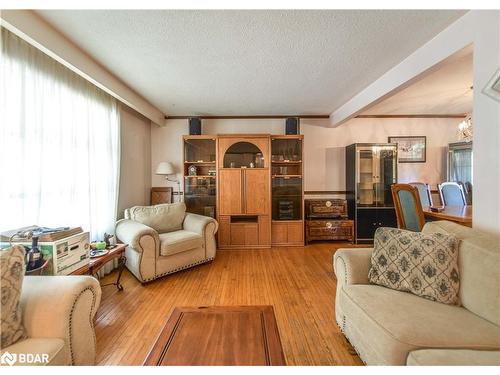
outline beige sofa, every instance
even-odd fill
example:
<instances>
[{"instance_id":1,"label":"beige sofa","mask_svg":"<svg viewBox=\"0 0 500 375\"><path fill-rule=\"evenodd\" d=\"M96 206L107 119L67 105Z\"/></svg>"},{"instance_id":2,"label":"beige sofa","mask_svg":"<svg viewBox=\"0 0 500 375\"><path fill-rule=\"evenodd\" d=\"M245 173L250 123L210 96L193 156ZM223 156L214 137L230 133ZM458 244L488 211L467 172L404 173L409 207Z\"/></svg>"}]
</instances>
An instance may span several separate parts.
<instances>
[{"instance_id":1,"label":"beige sofa","mask_svg":"<svg viewBox=\"0 0 500 375\"><path fill-rule=\"evenodd\" d=\"M1 354L8 352L7 356L16 359L13 365L94 365L96 360L96 341L94 329L94 318L100 303L101 295L101 289L99 283L95 278L88 276L24 276L20 302L22 313L22 320L28 337L2 349ZM41 362L29 363L20 360L20 355L37 354ZM42 355L48 355L48 363L43 360Z\"/></svg>"},{"instance_id":2,"label":"beige sofa","mask_svg":"<svg viewBox=\"0 0 500 375\"><path fill-rule=\"evenodd\" d=\"M125 210L125 219L118 221L116 225L115 232L118 240L129 245L126 249L126 266L141 283L149 282L163 276L213 260L216 254L216 242L215 237L218 227L217 221L212 218L185 212L185 204L177 204L140 207L135 207ZM166 212L162 211L167 205L171 211ZM153 227L162 228L161 230L152 229Z\"/></svg>"},{"instance_id":3,"label":"beige sofa","mask_svg":"<svg viewBox=\"0 0 500 375\"><path fill-rule=\"evenodd\" d=\"M338 325L365 363L369 365L462 365L469 364L500 365L500 240L476 230L445 221L426 223L422 232L454 233L461 241L459 247L460 296L461 306L454 306L435 302L407 293L369 284L368 278L372 249L364 248L338 249L334 256L334 267L337 278L337 287L335 305L335 316Z\"/></svg>"}]
</instances>

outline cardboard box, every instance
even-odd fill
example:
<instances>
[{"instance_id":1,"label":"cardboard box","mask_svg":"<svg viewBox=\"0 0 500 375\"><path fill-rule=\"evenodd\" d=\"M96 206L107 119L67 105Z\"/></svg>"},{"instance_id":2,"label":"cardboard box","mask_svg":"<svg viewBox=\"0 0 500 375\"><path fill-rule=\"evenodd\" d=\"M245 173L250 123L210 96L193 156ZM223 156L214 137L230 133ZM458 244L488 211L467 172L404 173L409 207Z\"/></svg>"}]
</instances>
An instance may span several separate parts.
<instances>
[{"instance_id":1,"label":"cardboard box","mask_svg":"<svg viewBox=\"0 0 500 375\"><path fill-rule=\"evenodd\" d=\"M38 246L44 258L51 257L52 259L50 266L43 270L43 275L67 275L81 267L89 263L90 259L89 254L90 250L89 239L89 232L84 232L51 242L39 242ZM31 248L31 241L12 241L12 244L22 245L27 248ZM0 247L2 249L10 246L9 242L1 242Z\"/></svg>"}]
</instances>

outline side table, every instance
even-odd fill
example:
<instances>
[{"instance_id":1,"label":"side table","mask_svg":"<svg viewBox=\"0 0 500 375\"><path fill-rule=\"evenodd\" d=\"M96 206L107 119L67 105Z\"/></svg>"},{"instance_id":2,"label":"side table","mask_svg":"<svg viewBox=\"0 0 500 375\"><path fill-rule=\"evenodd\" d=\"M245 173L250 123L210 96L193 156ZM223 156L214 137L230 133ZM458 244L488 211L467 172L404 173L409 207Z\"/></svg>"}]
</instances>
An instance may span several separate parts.
<instances>
[{"instance_id":1,"label":"side table","mask_svg":"<svg viewBox=\"0 0 500 375\"><path fill-rule=\"evenodd\" d=\"M116 282L102 285L102 286L115 285L119 291L123 291L123 287L120 282L121 276L126 263L126 258L124 254L127 244L118 243L114 248L110 249L108 253L102 256L90 259L90 262L86 265L72 272L70 275L90 275L95 276L100 269L108 262L114 259L118 258L118 276Z\"/></svg>"}]
</instances>

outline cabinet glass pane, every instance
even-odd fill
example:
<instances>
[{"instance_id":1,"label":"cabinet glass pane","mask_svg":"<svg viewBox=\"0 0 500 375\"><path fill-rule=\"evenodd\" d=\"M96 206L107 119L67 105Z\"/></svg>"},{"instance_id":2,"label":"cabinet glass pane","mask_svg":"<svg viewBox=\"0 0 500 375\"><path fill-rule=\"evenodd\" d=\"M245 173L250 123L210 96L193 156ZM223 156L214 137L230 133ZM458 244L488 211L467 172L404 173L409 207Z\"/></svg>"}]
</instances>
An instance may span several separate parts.
<instances>
[{"instance_id":1,"label":"cabinet glass pane","mask_svg":"<svg viewBox=\"0 0 500 375\"><path fill-rule=\"evenodd\" d=\"M357 191L356 202L359 207L384 207L393 205L391 190L391 185L396 183L396 173L397 163L395 146L367 146L358 148L356 153L358 169L356 187Z\"/></svg>"},{"instance_id":2,"label":"cabinet glass pane","mask_svg":"<svg viewBox=\"0 0 500 375\"><path fill-rule=\"evenodd\" d=\"M215 177L185 177L184 180L184 196L187 212L195 213L206 216L215 217L216 195L216 181Z\"/></svg>"},{"instance_id":3,"label":"cabinet glass pane","mask_svg":"<svg viewBox=\"0 0 500 375\"><path fill-rule=\"evenodd\" d=\"M215 162L216 158L215 152L216 154L215 140L209 139L186 139L185 144L184 153L185 151L184 160L187 162Z\"/></svg>"},{"instance_id":4,"label":"cabinet glass pane","mask_svg":"<svg viewBox=\"0 0 500 375\"><path fill-rule=\"evenodd\" d=\"M297 161L302 161L302 139L273 139L271 144L272 154L271 161L274 162Z\"/></svg>"},{"instance_id":5,"label":"cabinet glass pane","mask_svg":"<svg viewBox=\"0 0 500 375\"><path fill-rule=\"evenodd\" d=\"M391 189L391 185L397 182L396 179L396 170L397 166L396 151L393 147L379 147L377 150L378 172L377 177L376 188L377 206L387 207L388 206L393 206L393 202Z\"/></svg>"},{"instance_id":6,"label":"cabinet glass pane","mask_svg":"<svg viewBox=\"0 0 500 375\"><path fill-rule=\"evenodd\" d=\"M223 160L223 164L224 168L239 168L243 167L254 168L252 167L260 168L264 168L264 160L262 152L257 146L251 143L247 142L237 142L228 148L228 149L225 153Z\"/></svg>"},{"instance_id":7,"label":"cabinet glass pane","mask_svg":"<svg viewBox=\"0 0 500 375\"><path fill-rule=\"evenodd\" d=\"M367 206L375 205L375 194L374 185L375 181L374 154L372 148L361 148L357 150L357 162L358 166L357 187L357 195L356 199L358 205Z\"/></svg>"},{"instance_id":8,"label":"cabinet glass pane","mask_svg":"<svg viewBox=\"0 0 500 375\"><path fill-rule=\"evenodd\" d=\"M302 178L290 178L276 177L272 179L272 220L302 220Z\"/></svg>"}]
</instances>

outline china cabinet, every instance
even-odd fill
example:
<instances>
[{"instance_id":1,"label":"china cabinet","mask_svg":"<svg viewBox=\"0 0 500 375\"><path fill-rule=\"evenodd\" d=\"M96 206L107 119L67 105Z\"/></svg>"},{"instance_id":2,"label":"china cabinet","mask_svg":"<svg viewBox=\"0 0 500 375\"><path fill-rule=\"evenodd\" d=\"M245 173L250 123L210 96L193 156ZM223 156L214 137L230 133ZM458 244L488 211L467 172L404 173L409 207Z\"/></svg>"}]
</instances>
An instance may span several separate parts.
<instances>
[{"instance_id":1,"label":"china cabinet","mask_svg":"<svg viewBox=\"0 0 500 375\"><path fill-rule=\"evenodd\" d=\"M348 210L349 218L355 222L355 242L372 242L376 228L383 226L397 227L394 205L392 200L391 185L397 182L397 145L385 143L379 144L361 144L357 143L346 147L346 183Z\"/></svg>"}]
</instances>

